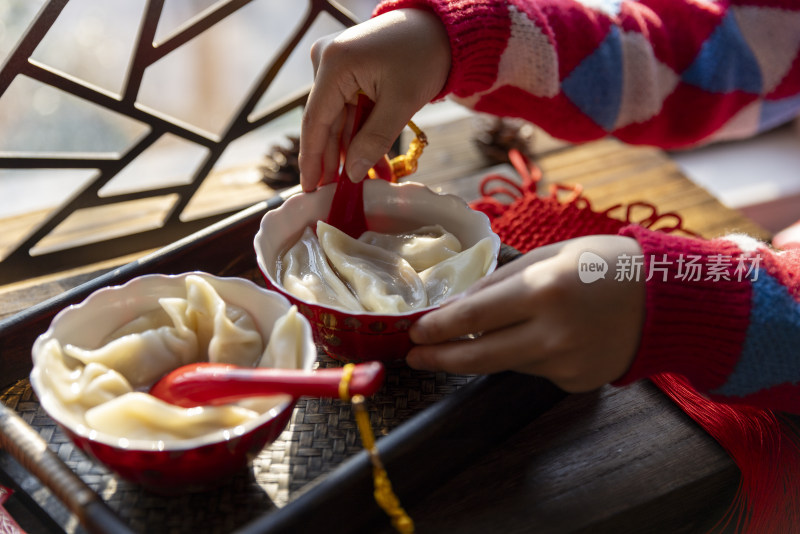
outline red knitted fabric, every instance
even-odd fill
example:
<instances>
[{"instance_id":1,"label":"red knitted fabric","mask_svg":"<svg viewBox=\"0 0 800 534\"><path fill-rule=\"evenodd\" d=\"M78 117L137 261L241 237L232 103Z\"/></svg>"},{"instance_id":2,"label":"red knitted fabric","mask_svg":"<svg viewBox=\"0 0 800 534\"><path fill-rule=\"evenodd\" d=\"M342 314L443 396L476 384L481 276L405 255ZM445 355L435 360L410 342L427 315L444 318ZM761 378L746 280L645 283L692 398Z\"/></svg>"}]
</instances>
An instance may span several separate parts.
<instances>
[{"instance_id":1,"label":"red knitted fabric","mask_svg":"<svg viewBox=\"0 0 800 534\"><path fill-rule=\"evenodd\" d=\"M749 279L735 277L736 264L725 267L724 277L699 279L689 284L652 282L646 285L646 312L639 350L639 355L625 376L617 382L621 385L662 372L678 373L691 378L694 386L714 400L725 402L725 397L715 398L711 392L724 384L739 360L750 322L752 287ZM652 262L657 262L664 272L663 280L680 281L681 259L688 256L700 258L699 262L709 264L714 253L734 258L739 252L738 245L726 239L713 240L687 239L680 236L663 235L632 225L621 229L620 234L638 240L644 254L644 271L650 272ZM709 330L716 334L709 337Z\"/></svg>"},{"instance_id":2,"label":"red knitted fabric","mask_svg":"<svg viewBox=\"0 0 800 534\"><path fill-rule=\"evenodd\" d=\"M623 228L632 223L669 233L677 231L687 235L697 235L683 228L680 216L672 213L660 214L652 204L640 201L626 206L615 205L602 212L593 211L589 200L582 196L582 187L576 186L552 185L548 196L540 196L536 190L542 176L538 167L531 165L518 150L510 150L509 159L522 180L521 184L504 176L490 175L483 180L480 190L482 197L470 205L475 209L484 212L491 220L493 230L500 236L504 243L522 252L544 245L581 236L603 234L616 234ZM498 200L499 195L513 198L511 204L505 204ZM618 213L619 218L612 216Z\"/></svg>"},{"instance_id":3,"label":"red knitted fabric","mask_svg":"<svg viewBox=\"0 0 800 534\"><path fill-rule=\"evenodd\" d=\"M551 136L573 142L582 142L611 136L626 143L652 145L664 148L683 148L734 138L745 138L793 119L800 113L800 48L798 42L800 4L795 0L648 0L586 1L564 0L382 0L373 12L375 16L401 8L429 9L442 23L448 37L452 59L447 82L438 97L451 95L470 108L493 115L522 118L547 131Z\"/></svg>"},{"instance_id":4,"label":"red knitted fabric","mask_svg":"<svg viewBox=\"0 0 800 534\"><path fill-rule=\"evenodd\" d=\"M726 531L733 526L737 532L782 533L796 531L800 522L800 431L791 420L769 411L747 406L734 406L715 402L700 395L680 374L660 373L649 377L659 388L725 448L740 469L741 480L736 499L715 530ZM675 214L659 214L654 206L646 203L612 207L603 212L595 212L578 187L552 186L549 196L540 196L536 189L541 177L540 171L516 151L510 151L510 160L522 179L522 183L502 176L488 175L481 185L482 198L472 203L472 207L487 214L495 231L505 243L524 253L539 246L575 237L597 234L615 234L634 221L642 226L669 232L693 233L682 227L681 218ZM646 216L634 220L633 214L646 207ZM508 205L498 201L503 195L513 200ZM669 360L680 363L681 357L672 356ZM559 198L559 192L568 192L567 198ZM690 349L695 356L698 351L695 347ZM622 217L612 216L621 211ZM653 344L658 340L644 340ZM704 350L717 350L714 346Z\"/></svg>"}]
</instances>

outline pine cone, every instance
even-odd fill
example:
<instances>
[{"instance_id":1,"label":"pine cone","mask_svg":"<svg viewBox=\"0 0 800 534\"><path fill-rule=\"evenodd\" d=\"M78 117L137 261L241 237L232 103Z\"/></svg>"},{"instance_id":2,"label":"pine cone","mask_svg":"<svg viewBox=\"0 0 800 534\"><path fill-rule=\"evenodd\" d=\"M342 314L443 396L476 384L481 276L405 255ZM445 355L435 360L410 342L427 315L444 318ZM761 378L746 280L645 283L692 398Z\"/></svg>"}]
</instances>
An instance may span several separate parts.
<instances>
[{"instance_id":1,"label":"pine cone","mask_svg":"<svg viewBox=\"0 0 800 534\"><path fill-rule=\"evenodd\" d=\"M487 123L476 136L474 140L478 148L492 164L509 163L508 152L512 149L517 149L532 162L534 158L533 143L534 133L532 125L524 121L516 119L494 117L483 122Z\"/></svg>"},{"instance_id":2,"label":"pine cone","mask_svg":"<svg viewBox=\"0 0 800 534\"><path fill-rule=\"evenodd\" d=\"M280 189L293 186L300 183L300 175L298 159L299 153L299 137L295 136L286 136L290 143L288 148L281 145L273 145L265 156L264 161L259 167L262 173L262 180L265 184L274 189Z\"/></svg>"}]
</instances>

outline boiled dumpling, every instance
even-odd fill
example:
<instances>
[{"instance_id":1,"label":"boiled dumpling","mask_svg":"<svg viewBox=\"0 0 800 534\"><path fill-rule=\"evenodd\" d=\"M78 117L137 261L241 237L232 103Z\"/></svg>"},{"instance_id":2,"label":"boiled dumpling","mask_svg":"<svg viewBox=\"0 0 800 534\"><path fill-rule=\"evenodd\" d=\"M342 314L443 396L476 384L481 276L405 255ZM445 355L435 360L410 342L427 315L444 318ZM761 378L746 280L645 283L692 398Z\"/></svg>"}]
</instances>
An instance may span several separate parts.
<instances>
[{"instance_id":1,"label":"boiled dumpling","mask_svg":"<svg viewBox=\"0 0 800 534\"><path fill-rule=\"evenodd\" d=\"M186 409L165 403L143 392L164 374L181 365L213 358L219 362L250 366L258 364L302 369L305 344L305 323L294 307L275 322L266 349L262 351L264 342L253 320L245 310L225 303L213 286L200 276L189 275L186 279L186 298L168 297L159 299L160 308L146 313L121 327L103 340L99 348L85 349L51 339L44 343L34 370L62 407L79 422L94 430L121 438L154 440L196 437L242 425L290 399L284 394L247 399L232 405Z\"/></svg>"},{"instance_id":2,"label":"boiled dumpling","mask_svg":"<svg viewBox=\"0 0 800 534\"><path fill-rule=\"evenodd\" d=\"M462 245L455 235L447 231L440 225L431 225L418 228L411 232L392 234L369 231L364 232L358 239L363 242L396 253L402 257L418 272L422 271L455 255L462 251Z\"/></svg>"},{"instance_id":3,"label":"boiled dumpling","mask_svg":"<svg viewBox=\"0 0 800 534\"><path fill-rule=\"evenodd\" d=\"M185 323L181 313L181 303L172 299L160 299L167 302L164 315L157 313L147 315L138 325L149 325L154 327L138 332L132 331L128 325L122 327L121 331L124 335L117 337L117 332L111 335L106 343L99 348L87 349L68 344L63 347L65 354L87 365L91 363L99 363L120 373L136 388L150 384L172 369L196 361L198 349L197 336ZM158 325L152 318L156 315L167 318L170 324Z\"/></svg>"},{"instance_id":4,"label":"boiled dumpling","mask_svg":"<svg viewBox=\"0 0 800 534\"><path fill-rule=\"evenodd\" d=\"M278 279L288 292L301 299L329 306L334 306L355 311L360 311L364 309L354 295L336 274L328 263L313 230L307 226L300 240L283 255L279 264Z\"/></svg>"},{"instance_id":5,"label":"boiled dumpling","mask_svg":"<svg viewBox=\"0 0 800 534\"><path fill-rule=\"evenodd\" d=\"M214 407L183 408L166 403L146 393L132 392L118 397L88 410L85 415L86 422L93 429L114 436L123 436L128 439L162 440L169 439L184 439L202 436L224 428L232 428L246 423L258 417L260 413L234 405Z\"/></svg>"},{"instance_id":6,"label":"boiled dumpling","mask_svg":"<svg viewBox=\"0 0 800 534\"><path fill-rule=\"evenodd\" d=\"M253 365L261 358L264 347L262 338L249 314L240 308L226 304L209 282L195 274L185 277L186 297L166 297L159 299L160 308L136 318L108 336L104 345L96 349L86 349L69 345L63 347L66 354L86 364L93 362L101 363L119 372L136 388L149 385L172 369L198 361L221 362L247 366Z\"/></svg>"},{"instance_id":7,"label":"boiled dumpling","mask_svg":"<svg viewBox=\"0 0 800 534\"><path fill-rule=\"evenodd\" d=\"M323 221L317 221L317 234L321 246L326 256L339 274L353 290L359 301L366 310L379 313L402 313L425 307L428 302L423 282L410 264L397 254L355 239Z\"/></svg>"},{"instance_id":8,"label":"boiled dumpling","mask_svg":"<svg viewBox=\"0 0 800 534\"><path fill-rule=\"evenodd\" d=\"M258 365L260 367L295 369L302 368L304 344L304 324L296 306L292 306L287 313L280 317L275 323L266 349Z\"/></svg>"},{"instance_id":9,"label":"boiled dumpling","mask_svg":"<svg viewBox=\"0 0 800 534\"><path fill-rule=\"evenodd\" d=\"M262 337L250 315L241 308L227 304L208 281L198 276L191 275L186 277L187 303L185 314L187 323L197 332L199 353L198 357L200 361L221 362L243 366L252 366L260 359L264 348Z\"/></svg>"},{"instance_id":10,"label":"boiled dumpling","mask_svg":"<svg viewBox=\"0 0 800 534\"><path fill-rule=\"evenodd\" d=\"M91 363L86 365L66 357L58 340L51 339L44 345L41 355L41 365L43 369L41 375L43 383L59 400L70 411L79 413L86 409L103 403L133 390L129 382L118 372L98 363Z\"/></svg>"},{"instance_id":11,"label":"boiled dumpling","mask_svg":"<svg viewBox=\"0 0 800 534\"><path fill-rule=\"evenodd\" d=\"M163 326L179 324L184 325L183 315L186 308L181 308L175 309L171 306L164 306L165 299L160 299L159 304L160 307L142 315L130 321L107 336L102 343L104 344L130 334L137 334L152 329L156 329Z\"/></svg>"},{"instance_id":12,"label":"boiled dumpling","mask_svg":"<svg viewBox=\"0 0 800 534\"><path fill-rule=\"evenodd\" d=\"M439 304L444 300L465 290L475 282L486 274L493 260L493 246L491 238L485 238L468 249L433 266L419 274L425 285L430 306Z\"/></svg>"},{"instance_id":13,"label":"boiled dumpling","mask_svg":"<svg viewBox=\"0 0 800 534\"><path fill-rule=\"evenodd\" d=\"M488 237L464 251L457 237L439 225L424 226L414 230L394 234L366 231L356 240L323 221L318 221L316 235L307 227L302 237L282 259L278 267L279 279L287 291L304 300L355 311L366 311L389 314L403 313L438 304L450 296L461 292L487 273L493 261L493 242Z\"/></svg>"}]
</instances>

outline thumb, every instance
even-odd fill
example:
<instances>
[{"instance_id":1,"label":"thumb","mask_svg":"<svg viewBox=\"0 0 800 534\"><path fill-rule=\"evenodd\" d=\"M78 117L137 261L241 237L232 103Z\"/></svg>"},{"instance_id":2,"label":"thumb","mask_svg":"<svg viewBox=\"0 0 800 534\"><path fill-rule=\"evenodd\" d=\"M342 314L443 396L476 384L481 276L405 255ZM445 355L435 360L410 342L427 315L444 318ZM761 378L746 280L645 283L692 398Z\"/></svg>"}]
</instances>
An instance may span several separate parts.
<instances>
[{"instance_id":1,"label":"thumb","mask_svg":"<svg viewBox=\"0 0 800 534\"><path fill-rule=\"evenodd\" d=\"M414 111L407 111L395 105L384 103L392 99L385 98L378 101L362 127L353 138L348 148L345 159L345 169L352 180L357 182L362 180L370 169L384 156L388 153L392 145L412 116Z\"/></svg>"}]
</instances>

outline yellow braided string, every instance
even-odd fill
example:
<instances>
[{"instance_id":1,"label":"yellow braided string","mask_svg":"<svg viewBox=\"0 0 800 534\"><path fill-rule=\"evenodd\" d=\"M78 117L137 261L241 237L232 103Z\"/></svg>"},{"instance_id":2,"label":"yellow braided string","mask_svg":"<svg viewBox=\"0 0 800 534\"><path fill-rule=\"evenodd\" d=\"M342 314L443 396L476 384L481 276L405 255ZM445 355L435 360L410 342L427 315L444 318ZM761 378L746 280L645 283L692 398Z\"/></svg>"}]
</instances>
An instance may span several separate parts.
<instances>
[{"instance_id":1,"label":"yellow braided string","mask_svg":"<svg viewBox=\"0 0 800 534\"><path fill-rule=\"evenodd\" d=\"M389 517L395 529L402 534L412 534L414 530L414 523L400 504L399 500L392 490L391 483L381 461L376 447L373 433L369 420L369 416L364 404L366 399L361 395L350 396L349 385L354 369L354 364L345 364L339 387L339 396L343 401L352 403L357 424L364 448L368 451L373 468L374 491L373 495L377 503Z\"/></svg>"},{"instance_id":2,"label":"yellow braided string","mask_svg":"<svg viewBox=\"0 0 800 534\"><path fill-rule=\"evenodd\" d=\"M350 401L349 385L355 368L354 364L348 362L343 368L343 374L340 381L338 388L338 392L340 399L344 402Z\"/></svg>"},{"instance_id":3,"label":"yellow braided string","mask_svg":"<svg viewBox=\"0 0 800 534\"><path fill-rule=\"evenodd\" d=\"M418 161L422 154L424 148L428 143L427 136L413 121L409 121L408 126L415 134L415 138L410 142L406 154L400 155L390 160L390 164L392 175L392 182L396 183L401 178L414 173L418 167ZM370 178L376 178L377 176L374 170L370 169L369 174Z\"/></svg>"}]
</instances>

